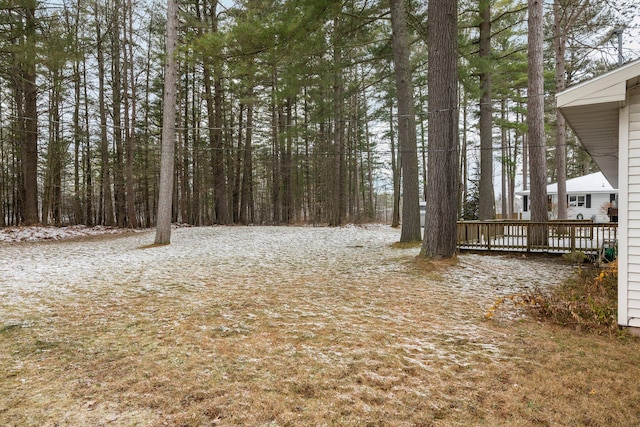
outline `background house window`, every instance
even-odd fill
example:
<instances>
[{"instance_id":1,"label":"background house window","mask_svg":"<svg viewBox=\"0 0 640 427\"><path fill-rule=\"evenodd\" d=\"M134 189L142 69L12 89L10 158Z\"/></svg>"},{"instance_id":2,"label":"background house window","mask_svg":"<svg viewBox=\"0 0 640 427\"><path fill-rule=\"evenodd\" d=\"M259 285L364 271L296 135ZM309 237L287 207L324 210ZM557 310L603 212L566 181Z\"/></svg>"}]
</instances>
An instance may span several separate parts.
<instances>
[{"instance_id":1,"label":"background house window","mask_svg":"<svg viewBox=\"0 0 640 427\"><path fill-rule=\"evenodd\" d=\"M568 198L569 206L572 207L584 207L586 204L586 196L584 195L569 195Z\"/></svg>"}]
</instances>

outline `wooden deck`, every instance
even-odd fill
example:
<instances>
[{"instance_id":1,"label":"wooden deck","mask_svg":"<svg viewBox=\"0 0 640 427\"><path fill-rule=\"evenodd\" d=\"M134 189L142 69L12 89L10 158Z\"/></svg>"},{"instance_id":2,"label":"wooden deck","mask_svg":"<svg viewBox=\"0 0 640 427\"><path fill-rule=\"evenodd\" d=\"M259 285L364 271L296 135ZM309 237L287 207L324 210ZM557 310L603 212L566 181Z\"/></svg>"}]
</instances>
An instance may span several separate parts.
<instances>
[{"instance_id":1,"label":"wooden deck","mask_svg":"<svg viewBox=\"0 0 640 427\"><path fill-rule=\"evenodd\" d=\"M589 221L553 221L542 223L523 221L495 220L497 221L466 221L458 223L458 235L457 246L459 250L515 252L564 253L580 251L588 255L599 255L604 248L617 245L617 223L596 223Z\"/></svg>"}]
</instances>

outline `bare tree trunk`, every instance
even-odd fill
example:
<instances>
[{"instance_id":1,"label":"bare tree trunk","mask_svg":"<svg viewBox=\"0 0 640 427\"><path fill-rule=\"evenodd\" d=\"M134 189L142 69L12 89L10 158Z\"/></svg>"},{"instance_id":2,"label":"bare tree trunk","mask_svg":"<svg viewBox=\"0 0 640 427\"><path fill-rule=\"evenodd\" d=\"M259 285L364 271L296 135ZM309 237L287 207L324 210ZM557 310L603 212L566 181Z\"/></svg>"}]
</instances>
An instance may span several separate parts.
<instances>
[{"instance_id":1,"label":"bare tree trunk","mask_svg":"<svg viewBox=\"0 0 640 427\"><path fill-rule=\"evenodd\" d=\"M367 219L371 221L375 220L374 189L373 166L372 149L370 137L369 126L369 121L367 120L365 124L365 133L367 152L367 185L368 189L367 200Z\"/></svg>"},{"instance_id":2,"label":"bare tree trunk","mask_svg":"<svg viewBox=\"0 0 640 427\"><path fill-rule=\"evenodd\" d=\"M343 59L341 46L337 45L334 48L334 70L335 74L334 79L333 101L334 117L333 142L334 153L333 202L333 206L330 225L334 226L338 226L343 224L345 220L347 211L347 175L346 154L345 129L343 121L344 115L344 82L342 66L341 66ZM335 21L336 32L334 36L338 41L338 31L341 26L338 17Z\"/></svg>"},{"instance_id":3,"label":"bare tree trunk","mask_svg":"<svg viewBox=\"0 0 640 427\"><path fill-rule=\"evenodd\" d=\"M426 135L425 122L424 117L420 117L420 124L421 140L420 138L421 146L421 152L422 172L423 186L422 190L423 194L421 199L426 200L427 188L427 169L428 171L427 162L427 152ZM420 88L420 102L422 102L423 97L422 92L422 88Z\"/></svg>"},{"instance_id":4,"label":"bare tree trunk","mask_svg":"<svg viewBox=\"0 0 640 427\"><path fill-rule=\"evenodd\" d=\"M528 138L529 149L531 200L530 206L531 214L531 220L535 222L544 222L548 220L548 213L546 183L546 146L544 126L544 94L543 29L543 0L528 0L529 21L528 26ZM535 227L528 238L530 243L534 245L545 245L548 237L546 227Z\"/></svg>"},{"instance_id":5,"label":"bare tree trunk","mask_svg":"<svg viewBox=\"0 0 640 427\"><path fill-rule=\"evenodd\" d=\"M208 119L209 134L211 153L211 162L213 181L214 211L215 222L219 224L226 224L228 221L228 210L227 191L224 164L224 156L223 135L222 128L223 124L222 109L222 86L221 67L215 63L212 77L210 61L205 58L203 65L203 78ZM211 32L218 32L218 24L216 10L217 2L213 2L209 15L211 26Z\"/></svg>"},{"instance_id":6,"label":"bare tree trunk","mask_svg":"<svg viewBox=\"0 0 640 427\"><path fill-rule=\"evenodd\" d=\"M281 129L281 136L283 144L282 149L282 159L283 173L282 177L283 191L283 219L285 223L290 224L294 220L293 215L293 205L294 201L293 192L293 167L292 148L293 140L292 133L286 130L292 128L292 103L290 97L286 101L286 113L283 112L280 122L284 125Z\"/></svg>"},{"instance_id":7,"label":"bare tree trunk","mask_svg":"<svg viewBox=\"0 0 640 427\"><path fill-rule=\"evenodd\" d=\"M105 76L104 41L103 35L101 29L101 23L104 17L100 16L97 4L95 13L96 27L96 46L99 89L98 87L100 126L101 176L100 193L101 197L100 212L100 223L104 225L111 226L115 224L111 186L110 164L109 145L107 133L107 118L105 94L106 90Z\"/></svg>"},{"instance_id":8,"label":"bare tree trunk","mask_svg":"<svg viewBox=\"0 0 640 427\"><path fill-rule=\"evenodd\" d=\"M158 215L155 244L169 244L171 236L172 203L175 139L175 114L177 83L177 60L175 56L177 41L177 19L178 9L177 0L167 0L167 7L166 63L165 68L163 107L163 121L162 146L160 172L160 186L158 206Z\"/></svg>"},{"instance_id":9,"label":"bare tree trunk","mask_svg":"<svg viewBox=\"0 0 640 427\"><path fill-rule=\"evenodd\" d=\"M395 130L393 117L394 115L393 106L393 102L390 100L390 108L389 115L390 119L389 128L390 140L391 162L393 185L393 199L392 220L391 227L396 228L400 226L400 203L401 195L400 191L401 177L401 158L397 154L395 139Z\"/></svg>"},{"instance_id":10,"label":"bare tree trunk","mask_svg":"<svg viewBox=\"0 0 640 427\"><path fill-rule=\"evenodd\" d=\"M425 229L422 250L422 255L434 259L447 258L455 255L459 195L458 174L459 147L458 134L458 78L457 61L458 57L457 0L430 0L428 4L428 51L429 59L428 82L429 104L429 125L428 190L426 208Z\"/></svg>"},{"instance_id":11,"label":"bare tree trunk","mask_svg":"<svg viewBox=\"0 0 640 427\"><path fill-rule=\"evenodd\" d=\"M122 73L120 57L121 51L120 39L121 15L121 5L120 0L115 0L114 5L114 14L111 31L111 51L112 71L111 75L112 97L113 143L115 148L114 171L114 193L116 222L119 227L124 227L126 223L125 190L123 132L122 119L121 115L123 98L122 93Z\"/></svg>"},{"instance_id":12,"label":"bare tree trunk","mask_svg":"<svg viewBox=\"0 0 640 427\"><path fill-rule=\"evenodd\" d=\"M461 148L460 159L460 167L461 171L460 174L461 178L460 187L460 217L463 213L465 204L468 198L468 182L469 178L467 153L468 149L467 145L468 143L467 137L468 121L468 97L467 93L463 88L462 101L463 115ZM469 217L464 219L470 219Z\"/></svg>"},{"instance_id":13,"label":"bare tree trunk","mask_svg":"<svg viewBox=\"0 0 640 427\"><path fill-rule=\"evenodd\" d=\"M574 2L570 8L564 1L559 0L555 0L553 5L554 21L554 38L555 66L556 93L563 91L565 89L566 81L565 74L566 62L565 58L567 38L566 31L575 25L576 20L582 16L590 3L590 0ZM567 219L567 198L566 189L567 167L566 122L564 116L556 109L556 164L557 186L557 215L558 219Z\"/></svg>"},{"instance_id":14,"label":"bare tree trunk","mask_svg":"<svg viewBox=\"0 0 640 427\"><path fill-rule=\"evenodd\" d=\"M73 224L86 224L89 218L83 218L83 214L81 192L81 179L80 181L81 169L85 164L81 159L81 155L83 151L83 135L80 114L80 107L82 102L81 95L81 75L80 71L81 59L82 54L80 52L73 61L72 65L73 75L72 73L74 101L72 122L73 121L74 166L74 177ZM79 8L77 8L74 23L72 24L68 22L68 31L73 32L73 44L74 48L80 50L79 41Z\"/></svg>"},{"instance_id":15,"label":"bare tree trunk","mask_svg":"<svg viewBox=\"0 0 640 427\"><path fill-rule=\"evenodd\" d=\"M392 29L393 33L392 38L395 76L398 102L398 143L401 153L403 201L402 214L402 225L400 241L404 242L421 241L419 202L419 189L415 110L411 74L408 37L406 27L404 0L390 0Z\"/></svg>"},{"instance_id":16,"label":"bare tree trunk","mask_svg":"<svg viewBox=\"0 0 640 427\"><path fill-rule=\"evenodd\" d=\"M23 165L24 217L25 225L31 225L38 222L38 185L37 181L38 167L38 126L36 64L36 36L35 1L25 8L25 27L26 41L25 52L26 58L21 77L24 90L24 151Z\"/></svg>"},{"instance_id":17,"label":"bare tree trunk","mask_svg":"<svg viewBox=\"0 0 640 427\"><path fill-rule=\"evenodd\" d=\"M495 197L493 183L493 147L492 128L493 124L492 117L493 112L492 103L491 58L491 0L480 0L480 39L479 43L480 69L480 113L479 122L480 144L480 159L479 206L478 215L480 220L489 220L495 218Z\"/></svg>"},{"instance_id":18,"label":"bare tree trunk","mask_svg":"<svg viewBox=\"0 0 640 427\"><path fill-rule=\"evenodd\" d=\"M507 142L507 129L505 126L501 126L501 203L501 207L502 219L510 219L510 213L508 210L508 202L510 195L508 189L508 178L510 157ZM506 118L506 109L505 100L502 98L500 105L501 122L505 124Z\"/></svg>"},{"instance_id":19,"label":"bare tree trunk","mask_svg":"<svg viewBox=\"0 0 640 427\"><path fill-rule=\"evenodd\" d=\"M243 168L241 188L240 207L240 221L243 225L254 221L253 214L253 199L252 195L253 189L252 151L253 119L253 87L251 82L248 91L248 99L246 117L246 123L247 129L245 135L245 140L243 152Z\"/></svg>"},{"instance_id":20,"label":"bare tree trunk","mask_svg":"<svg viewBox=\"0 0 640 427\"><path fill-rule=\"evenodd\" d=\"M559 110L556 110L556 165L557 187L557 219L567 219L567 204L566 181L567 169L566 164L567 160L566 145L566 123L564 117ZM565 89L565 60L566 38L563 27L562 16L563 13L560 2L556 0L553 5L554 15L554 41L555 65L556 93Z\"/></svg>"},{"instance_id":21,"label":"bare tree trunk","mask_svg":"<svg viewBox=\"0 0 640 427\"><path fill-rule=\"evenodd\" d=\"M128 225L133 228L138 228L138 223L135 206L134 177L133 171L135 143L136 135L135 136L137 109L137 93L136 89L133 44L133 0L128 0L126 3L127 16L124 18L126 23L128 19L128 27L124 25L125 33L125 38L128 48L125 54L125 96L127 96L127 85L130 93L130 105L125 109L128 115L130 106L130 116L126 123L127 130L125 135L126 139L125 147L126 167L126 213L128 221Z\"/></svg>"},{"instance_id":22,"label":"bare tree trunk","mask_svg":"<svg viewBox=\"0 0 640 427\"><path fill-rule=\"evenodd\" d=\"M222 86L221 67L214 67L214 128L213 151L212 155L214 167L213 173L214 181L214 204L216 212L216 222L219 224L226 224L229 222L228 207L228 194L225 173L223 129Z\"/></svg>"},{"instance_id":23,"label":"bare tree trunk","mask_svg":"<svg viewBox=\"0 0 640 427\"><path fill-rule=\"evenodd\" d=\"M272 214L272 219L273 223L277 224L281 222L281 200L282 196L281 189L281 171L282 173L281 163L282 159L280 155L280 118L282 115L280 111L280 106L276 104L277 76L274 68L272 75L272 100L271 111L272 141L272 185L271 192Z\"/></svg>"},{"instance_id":24,"label":"bare tree trunk","mask_svg":"<svg viewBox=\"0 0 640 427\"><path fill-rule=\"evenodd\" d=\"M150 127L150 108L144 108L144 117L143 121L144 127L144 132L142 136L143 140L143 151L142 167L143 171L142 186L142 193L145 216L144 224L148 229L155 220L154 213L155 209L152 209L152 195L150 182L152 173L151 162L149 157ZM147 59L145 67L145 92L144 99L145 105L150 105L151 71L151 42L153 31L153 24L150 23L148 29L147 50Z\"/></svg>"},{"instance_id":25,"label":"bare tree trunk","mask_svg":"<svg viewBox=\"0 0 640 427\"><path fill-rule=\"evenodd\" d=\"M87 63L86 58L83 53L83 85L85 132L84 130L85 148L84 152L85 166L84 171L86 195L85 196L86 226L93 226L95 222L93 205L94 201L93 199L94 193L93 182L92 159L91 143L89 135L89 103L87 73Z\"/></svg>"},{"instance_id":26,"label":"bare tree trunk","mask_svg":"<svg viewBox=\"0 0 640 427\"><path fill-rule=\"evenodd\" d=\"M49 72L50 76L49 117L49 138L46 156L46 166L43 190L42 217L43 224L48 224L52 221L54 225L61 226L61 206L62 168L63 170L62 160L63 156L66 151L66 147L63 147L63 142L61 134L60 120L61 90L62 78L60 69L54 69Z\"/></svg>"},{"instance_id":27,"label":"bare tree trunk","mask_svg":"<svg viewBox=\"0 0 640 427\"><path fill-rule=\"evenodd\" d=\"M9 156L7 152L7 145L4 138L5 134L3 127L0 127L0 165L4 165L6 166L0 169L0 227L5 227L8 225L10 216L10 202L11 198L9 194L9 190L12 185L9 171ZM4 109L3 104L4 100L1 93L0 96L0 122L4 119L2 114Z\"/></svg>"}]
</instances>

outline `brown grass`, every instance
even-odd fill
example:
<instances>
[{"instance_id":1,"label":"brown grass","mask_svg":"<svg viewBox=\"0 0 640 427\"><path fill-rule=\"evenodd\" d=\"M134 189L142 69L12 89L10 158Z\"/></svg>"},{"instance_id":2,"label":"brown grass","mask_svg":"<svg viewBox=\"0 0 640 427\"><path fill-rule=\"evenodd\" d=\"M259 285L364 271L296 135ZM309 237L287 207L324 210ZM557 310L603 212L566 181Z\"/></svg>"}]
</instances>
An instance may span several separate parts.
<instances>
[{"instance_id":1,"label":"brown grass","mask_svg":"<svg viewBox=\"0 0 640 427\"><path fill-rule=\"evenodd\" d=\"M603 426L640 424L640 347L638 339L580 332L503 312L487 321L477 300L456 294L446 286L447 265L437 264L438 276L427 281L414 279L423 274L421 263L407 259L410 280L400 279L377 283L370 278L351 280L309 276L304 282L278 285L267 283L249 288L215 279L203 289L185 289L167 284L167 291L132 294L127 298L114 298L111 289L97 290L91 297L69 296L49 302L50 313L0 325L0 420L2 425L37 426L70 425L169 426L288 426L311 425L359 426L542 425Z\"/></svg>"},{"instance_id":2,"label":"brown grass","mask_svg":"<svg viewBox=\"0 0 640 427\"><path fill-rule=\"evenodd\" d=\"M392 248L397 249L405 249L420 248L423 242L419 241L413 241L411 242L394 242L391 246Z\"/></svg>"}]
</instances>

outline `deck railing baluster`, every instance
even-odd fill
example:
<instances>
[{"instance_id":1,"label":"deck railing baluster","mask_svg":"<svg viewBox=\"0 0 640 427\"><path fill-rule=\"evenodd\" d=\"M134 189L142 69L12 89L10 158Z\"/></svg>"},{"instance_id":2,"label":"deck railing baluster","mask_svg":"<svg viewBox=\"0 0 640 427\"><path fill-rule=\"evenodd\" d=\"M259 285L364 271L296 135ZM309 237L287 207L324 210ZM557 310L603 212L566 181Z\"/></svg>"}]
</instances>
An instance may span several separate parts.
<instances>
[{"instance_id":1,"label":"deck railing baluster","mask_svg":"<svg viewBox=\"0 0 640 427\"><path fill-rule=\"evenodd\" d=\"M566 252L581 251L588 255L597 255L604 245L617 241L617 223L594 223L590 221L553 221L542 223L518 220L498 220L496 221L462 221L458 223L458 250L511 251L560 253ZM534 228L538 230L542 229L546 230L547 238L546 244L540 245L533 245L529 238L532 234Z\"/></svg>"}]
</instances>

